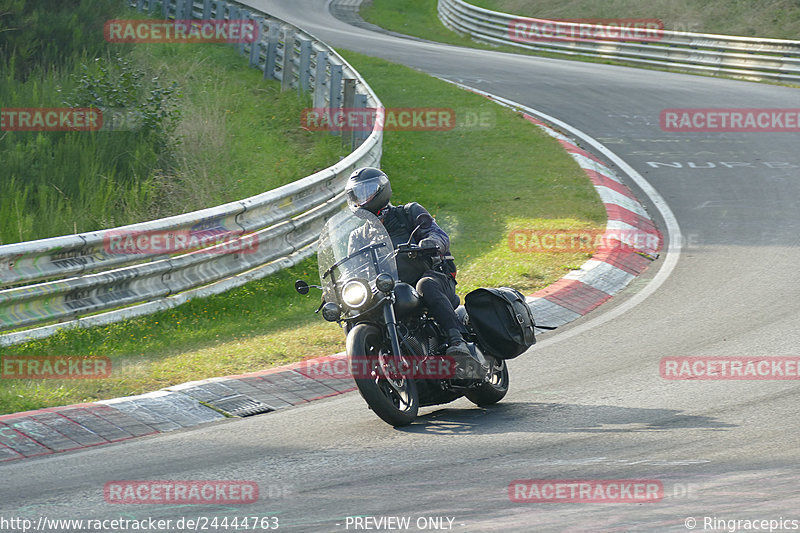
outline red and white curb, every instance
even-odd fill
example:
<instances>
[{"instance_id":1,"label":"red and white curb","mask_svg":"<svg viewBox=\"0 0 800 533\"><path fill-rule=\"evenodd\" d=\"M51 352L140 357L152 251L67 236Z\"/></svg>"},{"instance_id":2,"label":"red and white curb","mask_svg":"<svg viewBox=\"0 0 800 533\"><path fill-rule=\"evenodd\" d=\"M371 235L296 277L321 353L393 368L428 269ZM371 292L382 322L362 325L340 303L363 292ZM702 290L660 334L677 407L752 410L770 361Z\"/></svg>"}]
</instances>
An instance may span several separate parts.
<instances>
[{"instance_id":1,"label":"red and white curb","mask_svg":"<svg viewBox=\"0 0 800 533\"><path fill-rule=\"evenodd\" d=\"M83 404L37 410L0 416L0 462L45 455L112 443L222 420L230 416L244 416L272 411L356 390L353 383L331 367L343 366L344 354L336 354L253 373L185 383L147 394ZM543 325L559 326L580 318L621 290L656 258L664 240L647 212L626 185L596 157L578 147L572 140L530 115L524 117L556 138L586 172L605 205L608 215L604 244L590 260L558 281L528 297L528 301L538 322ZM621 246L616 246L620 232L645 234L648 238ZM467 88L485 96L489 95Z\"/></svg>"},{"instance_id":2,"label":"red and white curb","mask_svg":"<svg viewBox=\"0 0 800 533\"><path fill-rule=\"evenodd\" d=\"M147 394L68 406L43 409L0 416L0 462L9 461L96 446L195 426L225 419L230 416L244 416L272 411L356 390L353 381L327 371L316 372L314 361L325 361L324 370L345 357L343 353L252 373L185 383Z\"/></svg>"},{"instance_id":3,"label":"red and white curb","mask_svg":"<svg viewBox=\"0 0 800 533\"><path fill-rule=\"evenodd\" d=\"M528 114L522 114L526 119L535 124L557 140L586 173L593 184L605 206L608 220L601 245L590 260L558 281L528 297L528 302L538 322L543 325L558 326L571 322L593 310L625 287L657 257L663 242L663 238L644 207L614 172L593 155L580 148L570 139L543 122ZM630 239L631 234L637 238Z\"/></svg>"}]
</instances>

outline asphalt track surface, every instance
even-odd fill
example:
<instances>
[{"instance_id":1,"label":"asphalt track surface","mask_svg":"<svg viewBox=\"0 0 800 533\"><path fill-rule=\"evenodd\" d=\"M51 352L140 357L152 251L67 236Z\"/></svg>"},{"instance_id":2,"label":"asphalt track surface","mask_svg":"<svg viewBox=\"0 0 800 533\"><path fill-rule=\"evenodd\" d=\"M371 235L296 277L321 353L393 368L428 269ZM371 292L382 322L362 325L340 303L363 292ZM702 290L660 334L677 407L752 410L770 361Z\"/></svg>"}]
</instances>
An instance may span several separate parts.
<instances>
[{"instance_id":1,"label":"asphalt track surface","mask_svg":"<svg viewBox=\"0 0 800 533\"><path fill-rule=\"evenodd\" d=\"M378 56L512 99L563 120L597 139L638 171L668 203L681 228L684 243L676 266L657 287L650 284L666 262L666 254L619 296L576 322L544 337L531 352L510 363L511 390L502 404L483 410L464 400L439 408L425 408L415 425L393 430L373 415L355 393L269 414L0 466L0 518L142 519L147 518L278 516L281 531L355 531L354 517L409 517L412 531L435 525L425 517L445 517L441 526L457 531L687 531L686 518L697 519L694 531L712 531L710 520L783 520L784 532L800 528L800 508L800 431L797 381L677 381L661 379L658 362L665 356L797 356L800 337L800 247L800 153L797 133L664 133L659 126L659 111L678 107L800 108L798 89L729 80L455 48L355 29L331 17L323 0L251 1L252 5L293 22L335 46ZM102 487L111 480L256 480L262 495L257 503L246 505L118 505L105 502ZM661 501L645 503L518 503L509 499L508 485L518 479L579 480L655 480L664 487ZM609 320L602 319L644 291L650 296Z\"/></svg>"}]
</instances>

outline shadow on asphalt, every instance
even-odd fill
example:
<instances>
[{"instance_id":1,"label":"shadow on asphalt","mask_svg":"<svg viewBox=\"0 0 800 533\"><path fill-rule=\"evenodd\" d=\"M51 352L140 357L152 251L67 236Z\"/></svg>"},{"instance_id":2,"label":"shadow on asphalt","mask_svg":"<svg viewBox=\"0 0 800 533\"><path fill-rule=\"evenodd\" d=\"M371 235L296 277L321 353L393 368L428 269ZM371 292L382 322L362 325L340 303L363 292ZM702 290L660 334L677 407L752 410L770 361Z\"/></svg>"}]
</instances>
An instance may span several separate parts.
<instances>
[{"instance_id":1,"label":"shadow on asphalt","mask_svg":"<svg viewBox=\"0 0 800 533\"><path fill-rule=\"evenodd\" d=\"M693 429L722 430L739 426L710 417L684 414L679 410L620 407L611 405L593 405L523 402L507 402L484 408L442 408L420 415L412 425L396 428L400 431L424 434L482 434L527 432L536 433L629 433Z\"/></svg>"}]
</instances>

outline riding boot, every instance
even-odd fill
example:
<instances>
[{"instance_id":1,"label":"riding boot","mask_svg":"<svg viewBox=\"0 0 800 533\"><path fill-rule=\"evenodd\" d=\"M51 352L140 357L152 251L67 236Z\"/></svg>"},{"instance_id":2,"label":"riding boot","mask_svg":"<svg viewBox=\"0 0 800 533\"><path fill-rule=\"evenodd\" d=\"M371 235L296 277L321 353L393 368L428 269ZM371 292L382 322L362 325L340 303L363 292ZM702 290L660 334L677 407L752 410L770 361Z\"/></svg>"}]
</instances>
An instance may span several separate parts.
<instances>
[{"instance_id":1,"label":"riding boot","mask_svg":"<svg viewBox=\"0 0 800 533\"><path fill-rule=\"evenodd\" d=\"M454 378L458 380L482 380L488 371L488 365L484 365L469 348L461 333L458 329L451 329L447 331L448 343L448 347L445 353L446 356L452 357L455 363L455 371Z\"/></svg>"}]
</instances>

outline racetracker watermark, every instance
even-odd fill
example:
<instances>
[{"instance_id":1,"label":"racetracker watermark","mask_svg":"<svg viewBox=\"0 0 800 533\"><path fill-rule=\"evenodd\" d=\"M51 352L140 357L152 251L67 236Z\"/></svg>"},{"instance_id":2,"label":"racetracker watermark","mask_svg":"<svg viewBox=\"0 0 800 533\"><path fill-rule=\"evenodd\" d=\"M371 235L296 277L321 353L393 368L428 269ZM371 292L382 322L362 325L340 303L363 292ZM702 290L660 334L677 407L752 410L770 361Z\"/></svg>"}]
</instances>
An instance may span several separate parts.
<instances>
[{"instance_id":1,"label":"racetracker watermark","mask_svg":"<svg viewBox=\"0 0 800 533\"><path fill-rule=\"evenodd\" d=\"M456 366L454 358L450 356L404 356L400 361L396 361L392 356L377 356L353 357L350 362L345 358L333 356L305 360L299 364L297 371L313 379L371 379L375 378L390 379L450 379L455 376Z\"/></svg>"},{"instance_id":2,"label":"racetracker watermark","mask_svg":"<svg viewBox=\"0 0 800 533\"><path fill-rule=\"evenodd\" d=\"M658 480L634 479L617 479L615 480L516 480L511 482L508 488L509 497L512 502L519 503L638 503L659 502L664 498L664 491L662 482Z\"/></svg>"},{"instance_id":3,"label":"racetracker watermark","mask_svg":"<svg viewBox=\"0 0 800 533\"><path fill-rule=\"evenodd\" d=\"M248 19L230 20L128 20L116 19L105 22L104 35L107 42L114 43L254 43L259 39L260 29L258 22Z\"/></svg>"},{"instance_id":4,"label":"racetracker watermark","mask_svg":"<svg viewBox=\"0 0 800 533\"><path fill-rule=\"evenodd\" d=\"M615 250L635 252L641 250L655 250L659 247L660 239L658 234L635 229L629 230L533 230L517 229L509 232L508 243L511 251L519 253L590 253L600 250Z\"/></svg>"},{"instance_id":5,"label":"racetracker watermark","mask_svg":"<svg viewBox=\"0 0 800 533\"><path fill-rule=\"evenodd\" d=\"M301 126L312 131L371 131L375 129L387 131L448 131L454 129L456 125L455 110L447 108L306 108L301 115Z\"/></svg>"},{"instance_id":6,"label":"racetracker watermark","mask_svg":"<svg viewBox=\"0 0 800 533\"><path fill-rule=\"evenodd\" d=\"M1 108L0 113L0 131L19 131L23 132L38 131L99 131L103 125L103 114L99 109L93 108Z\"/></svg>"},{"instance_id":7,"label":"racetracker watermark","mask_svg":"<svg viewBox=\"0 0 800 533\"><path fill-rule=\"evenodd\" d=\"M21 356L0 356L1 369L0 374L1 379L104 379L110 377L112 366L111 361L108 357L60 356Z\"/></svg>"},{"instance_id":8,"label":"racetracker watermark","mask_svg":"<svg viewBox=\"0 0 800 533\"><path fill-rule=\"evenodd\" d=\"M178 505L191 504L248 504L255 503L259 498L259 485L253 481L190 480L186 481L162 480L143 480L141 481L112 481L105 484L104 489L104 497L106 502L110 504L174 504Z\"/></svg>"},{"instance_id":9,"label":"racetracker watermark","mask_svg":"<svg viewBox=\"0 0 800 533\"><path fill-rule=\"evenodd\" d=\"M457 110L450 108L421 108L305 108L301 115L301 127L313 131L350 131L369 132L374 130L385 131L450 131L456 129L492 129L496 123L495 114L491 111L480 109L469 109Z\"/></svg>"},{"instance_id":10,"label":"racetracker watermark","mask_svg":"<svg viewBox=\"0 0 800 533\"><path fill-rule=\"evenodd\" d=\"M509 38L514 41L524 43L547 42L627 41L648 42L659 41L664 37L664 24L660 19L607 18L563 19L550 20L531 18L519 18L511 21L508 26Z\"/></svg>"},{"instance_id":11,"label":"racetracker watermark","mask_svg":"<svg viewBox=\"0 0 800 533\"><path fill-rule=\"evenodd\" d=\"M251 234L243 235L239 232L222 229L213 230L184 230L135 232L120 230L108 230L103 237L104 249L108 254L115 255L143 254L150 255L185 253L197 251L210 254L240 254L253 253L258 250L259 242L257 235Z\"/></svg>"},{"instance_id":12,"label":"racetracker watermark","mask_svg":"<svg viewBox=\"0 0 800 533\"><path fill-rule=\"evenodd\" d=\"M663 357L660 362L660 374L663 379L675 380L800 380L800 357L720 357L708 356L706 357Z\"/></svg>"},{"instance_id":13,"label":"racetracker watermark","mask_svg":"<svg viewBox=\"0 0 800 533\"><path fill-rule=\"evenodd\" d=\"M662 110L660 114L660 128L666 132L800 132L800 108L672 108Z\"/></svg>"}]
</instances>

